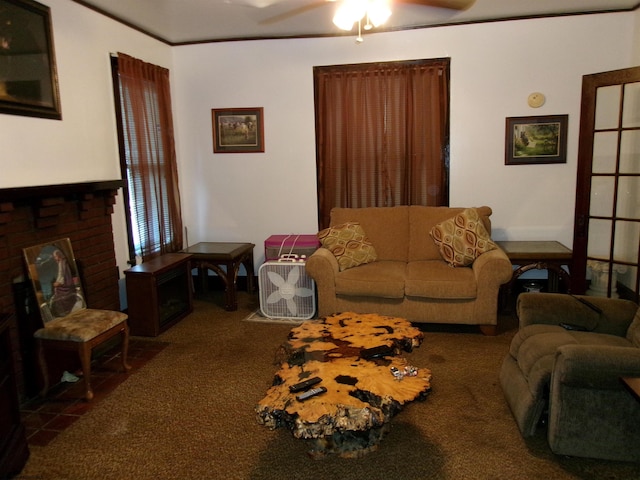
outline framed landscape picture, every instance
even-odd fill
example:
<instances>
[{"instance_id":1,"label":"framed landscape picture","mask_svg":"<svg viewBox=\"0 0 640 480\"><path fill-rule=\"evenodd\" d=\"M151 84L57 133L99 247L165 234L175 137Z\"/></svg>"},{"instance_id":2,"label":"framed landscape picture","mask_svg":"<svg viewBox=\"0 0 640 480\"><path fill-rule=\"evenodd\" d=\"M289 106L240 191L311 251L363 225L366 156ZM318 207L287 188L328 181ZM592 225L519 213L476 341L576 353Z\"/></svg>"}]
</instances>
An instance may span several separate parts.
<instances>
[{"instance_id":1,"label":"framed landscape picture","mask_svg":"<svg viewBox=\"0 0 640 480\"><path fill-rule=\"evenodd\" d=\"M263 107L253 108L212 109L212 120L214 147L214 153L239 153L264 152L264 132Z\"/></svg>"},{"instance_id":2,"label":"framed landscape picture","mask_svg":"<svg viewBox=\"0 0 640 480\"><path fill-rule=\"evenodd\" d=\"M0 0L0 113L40 117L61 120L58 82L52 35L50 8L32 0Z\"/></svg>"},{"instance_id":3,"label":"framed landscape picture","mask_svg":"<svg viewBox=\"0 0 640 480\"><path fill-rule=\"evenodd\" d=\"M505 165L566 163L567 136L568 124L568 115L555 115L551 116L510 117L506 119L506 138Z\"/></svg>"}]
</instances>

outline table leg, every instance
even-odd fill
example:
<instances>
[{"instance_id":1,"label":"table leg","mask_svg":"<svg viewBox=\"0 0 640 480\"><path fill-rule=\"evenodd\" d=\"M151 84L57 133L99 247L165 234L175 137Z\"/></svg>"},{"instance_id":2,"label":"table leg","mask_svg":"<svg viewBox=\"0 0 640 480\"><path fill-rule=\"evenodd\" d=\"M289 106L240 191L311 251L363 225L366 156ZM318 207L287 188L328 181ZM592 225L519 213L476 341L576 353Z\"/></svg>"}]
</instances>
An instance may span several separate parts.
<instances>
[{"instance_id":1,"label":"table leg","mask_svg":"<svg viewBox=\"0 0 640 480\"><path fill-rule=\"evenodd\" d=\"M247 290L250 294L254 294L254 271L253 252L250 252L243 261L247 275Z\"/></svg>"},{"instance_id":2,"label":"table leg","mask_svg":"<svg viewBox=\"0 0 640 480\"><path fill-rule=\"evenodd\" d=\"M225 309L228 311L234 311L238 309L236 292L237 290L237 274L240 266L240 262L233 262L233 261L226 264L226 277L225 284L226 282L225 295Z\"/></svg>"}]
</instances>

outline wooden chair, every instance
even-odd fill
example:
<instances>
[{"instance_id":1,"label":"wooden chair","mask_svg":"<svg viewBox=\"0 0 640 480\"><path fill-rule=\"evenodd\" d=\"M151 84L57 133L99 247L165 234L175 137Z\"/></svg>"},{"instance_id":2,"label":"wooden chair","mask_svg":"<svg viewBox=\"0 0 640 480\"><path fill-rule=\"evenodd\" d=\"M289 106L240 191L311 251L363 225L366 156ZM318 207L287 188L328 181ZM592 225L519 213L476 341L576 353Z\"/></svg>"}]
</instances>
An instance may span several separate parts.
<instances>
[{"instance_id":1,"label":"wooden chair","mask_svg":"<svg viewBox=\"0 0 640 480\"><path fill-rule=\"evenodd\" d=\"M91 359L93 348L120 334L122 347L121 352L122 368L125 373L130 369L127 361L129 334L127 315L122 312L87 308L84 295L70 241L66 238L24 249L24 254L43 322L43 327L33 333L37 343L38 357L44 384L40 394L45 397L49 389L49 376L45 351L51 349L78 351L85 385L85 400L90 401L94 395L91 386Z\"/></svg>"}]
</instances>

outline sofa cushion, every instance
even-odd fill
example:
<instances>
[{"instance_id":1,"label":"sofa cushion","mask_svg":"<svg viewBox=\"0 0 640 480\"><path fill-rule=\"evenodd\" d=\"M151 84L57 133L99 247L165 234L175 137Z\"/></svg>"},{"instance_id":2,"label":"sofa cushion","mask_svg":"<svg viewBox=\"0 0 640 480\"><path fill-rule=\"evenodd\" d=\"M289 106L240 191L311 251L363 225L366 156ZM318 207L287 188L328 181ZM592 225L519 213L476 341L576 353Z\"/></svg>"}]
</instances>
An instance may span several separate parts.
<instances>
[{"instance_id":1,"label":"sofa cushion","mask_svg":"<svg viewBox=\"0 0 640 480\"><path fill-rule=\"evenodd\" d=\"M367 264L338 273L335 278L336 295L377 297L390 298L403 298L405 291L405 277L406 263L395 261L378 261Z\"/></svg>"},{"instance_id":2,"label":"sofa cushion","mask_svg":"<svg viewBox=\"0 0 640 480\"><path fill-rule=\"evenodd\" d=\"M492 241L475 208L469 208L449 219L431 228L430 234L439 249L441 256L451 267L462 267L471 265L479 255L497 248L496 244Z\"/></svg>"},{"instance_id":3,"label":"sofa cushion","mask_svg":"<svg viewBox=\"0 0 640 480\"><path fill-rule=\"evenodd\" d=\"M477 284L474 273L471 268L452 269L440 259L436 260L408 262L407 267L405 289L405 295L410 296L428 298L457 299L474 299L477 295Z\"/></svg>"},{"instance_id":4,"label":"sofa cushion","mask_svg":"<svg viewBox=\"0 0 640 480\"><path fill-rule=\"evenodd\" d=\"M410 240L409 235L409 206L396 206L391 207L343 208L336 207L331 210L331 226L351 222L357 222L362 226L371 242L375 247L377 260L407 261Z\"/></svg>"},{"instance_id":5,"label":"sofa cushion","mask_svg":"<svg viewBox=\"0 0 640 480\"><path fill-rule=\"evenodd\" d=\"M373 245L369 240L364 230L360 224L356 222L349 222L343 224L330 227L319 232L318 237L323 247L329 250L337 259L340 271L342 271L375 261L377 257L375 249Z\"/></svg>"}]
</instances>

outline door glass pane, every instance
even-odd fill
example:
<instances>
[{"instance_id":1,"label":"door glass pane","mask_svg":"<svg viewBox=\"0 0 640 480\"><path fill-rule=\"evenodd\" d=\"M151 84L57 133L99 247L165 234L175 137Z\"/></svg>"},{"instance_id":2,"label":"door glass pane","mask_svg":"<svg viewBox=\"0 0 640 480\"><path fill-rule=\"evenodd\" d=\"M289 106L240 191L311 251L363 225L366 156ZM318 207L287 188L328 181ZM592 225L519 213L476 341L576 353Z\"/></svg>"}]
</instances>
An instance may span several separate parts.
<instances>
[{"instance_id":1,"label":"door glass pane","mask_svg":"<svg viewBox=\"0 0 640 480\"><path fill-rule=\"evenodd\" d=\"M616 217L632 218L636 219L640 218L640 177L620 177L618 185L617 214L616 212Z\"/></svg>"},{"instance_id":2,"label":"door glass pane","mask_svg":"<svg viewBox=\"0 0 640 480\"><path fill-rule=\"evenodd\" d=\"M640 130L628 130L622 132L620 148L620 173L640 173Z\"/></svg>"},{"instance_id":3,"label":"door glass pane","mask_svg":"<svg viewBox=\"0 0 640 480\"><path fill-rule=\"evenodd\" d=\"M592 182L590 202L590 216L609 217L613 217L614 182L614 178L609 176L603 177L599 176L597 177L592 177Z\"/></svg>"},{"instance_id":4,"label":"door glass pane","mask_svg":"<svg viewBox=\"0 0 640 480\"><path fill-rule=\"evenodd\" d=\"M621 85L615 85L613 86L601 87L597 89L596 98L595 126L596 130L605 129L617 128L619 124L619 113L621 89Z\"/></svg>"},{"instance_id":5,"label":"door glass pane","mask_svg":"<svg viewBox=\"0 0 640 480\"><path fill-rule=\"evenodd\" d=\"M636 222L617 221L616 223L616 227L614 251L614 261L623 262L638 263L638 248L640 244L640 223Z\"/></svg>"},{"instance_id":6,"label":"door glass pane","mask_svg":"<svg viewBox=\"0 0 640 480\"><path fill-rule=\"evenodd\" d=\"M603 259L609 259L612 222L608 220L590 219L589 226L587 256Z\"/></svg>"},{"instance_id":7,"label":"door glass pane","mask_svg":"<svg viewBox=\"0 0 640 480\"><path fill-rule=\"evenodd\" d=\"M640 127L640 82L625 84L625 95L623 109L623 128Z\"/></svg>"},{"instance_id":8,"label":"door glass pane","mask_svg":"<svg viewBox=\"0 0 640 480\"><path fill-rule=\"evenodd\" d=\"M593 153L593 158L592 173L615 173L618 137L617 131L612 132L598 132L594 134Z\"/></svg>"}]
</instances>

